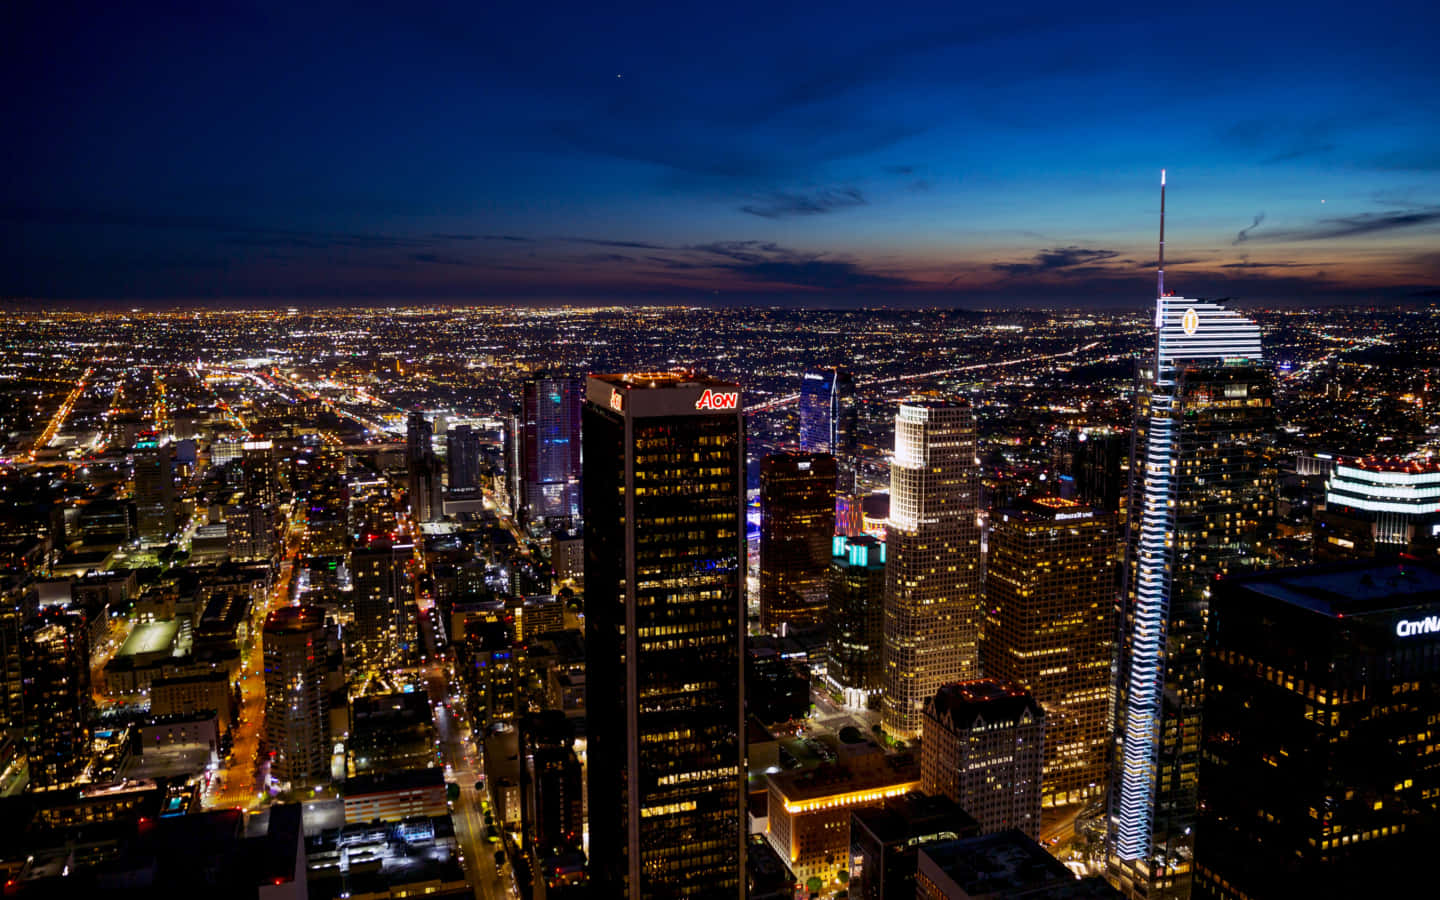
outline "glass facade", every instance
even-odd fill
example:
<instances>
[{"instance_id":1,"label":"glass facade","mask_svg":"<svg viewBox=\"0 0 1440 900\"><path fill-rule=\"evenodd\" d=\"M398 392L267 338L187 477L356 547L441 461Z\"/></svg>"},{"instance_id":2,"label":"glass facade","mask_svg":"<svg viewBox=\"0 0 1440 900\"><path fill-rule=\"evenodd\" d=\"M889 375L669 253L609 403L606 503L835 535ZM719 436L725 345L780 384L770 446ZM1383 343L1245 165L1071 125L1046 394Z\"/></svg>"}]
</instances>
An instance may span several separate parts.
<instances>
[{"instance_id":1,"label":"glass facade","mask_svg":"<svg viewBox=\"0 0 1440 900\"><path fill-rule=\"evenodd\" d=\"M878 703L884 683L884 669L882 663L886 544L870 536L851 537L837 536L832 539L828 603L826 679L832 690L841 693L847 707L872 707Z\"/></svg>"},{"instance_id":2,"label":"glass facade","mask_svg":"<svg viewBox=\"0 0 1440 900\"><path fill-rule=\"evenodd\" d=\"M1164 296L1157 301L1157 350L1153 362L1141 367L1128 503L1127 548L1116 699L1116 754L1111 779L1108 877L1131 897L1185 897L1189 895L1198 767L1202 680L1201 661L1210 585L1217 575L1252 568L1262 560L1264 528L1271 516L1275 475L1266 455L1274 433L1273 374L1261 360L1260 331L1253 322L1216 304Z\"/></svg>"},{"instance_id":3,"label":"glass facade","mask_svg":"<svg viewBox=\"0 0 1440 900\"><path fill-rule=\"evenodd\" d=\"M1359 563L1260 574L1221 581L1215 589L1206 652L1206 701L1200 769L1200 814L1196 830L1194 896L1230 900L1305 897L1402 897L1427 895L1425 862L1440 837L1440 745L1435 742L1435 725L1440 719L1440 627L1427 631L1424 623L1440 616L1440 568L1405 561Z\"/></svg>"},{"instance_id":4,"label":"glass facade","mask_svg":"<svg viewBox=\"0 0 1440 900\"><path fill-rule=\"evenodd\" d=\"M761 627L774 632L783 625L791 627L822 624L827 604L827 581L831 544L835 529L835 458L825 453L768 455L761 463L760 490L762 516L759 549L760 561L759 591Z\"/></svg>"},{"instance_id":5,"label":"glass facade","mask_svg":"<svg viewBox=\"0 0 1440 900\"><path fill-rule=\"evenodd\" d=\"M685 375L591 376L584 410L588 765L591 872L597 895L612 897L742 897L745 841L745 765L743 693L744 448L738 386Z\"/></svg>"}]
</instances>

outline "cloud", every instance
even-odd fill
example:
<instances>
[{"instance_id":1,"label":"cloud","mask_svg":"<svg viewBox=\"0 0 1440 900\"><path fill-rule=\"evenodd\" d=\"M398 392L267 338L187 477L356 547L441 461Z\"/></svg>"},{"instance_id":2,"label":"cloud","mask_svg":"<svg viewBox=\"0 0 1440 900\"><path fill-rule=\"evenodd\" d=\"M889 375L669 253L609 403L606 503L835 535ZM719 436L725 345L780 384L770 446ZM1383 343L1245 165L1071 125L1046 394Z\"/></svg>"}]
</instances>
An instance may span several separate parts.
<instances>
[{"instance_id":1,"label":"cloud","mask_svg":"<svg viewBox=\"0 0 1440 900\"><path fill-rule=\"evenodd\" d=\"M719 267L741 275L746 280L805 287L836 290L885 287L900 288L914 284L909 279L866 272L857 265L847 262L812 259L808 260L778 260L724 265Z\"/></svg>"},{"instance_id":2,"label":"cloud","mask_svg":"<svg viewBox=\"0 0 1440 900\"><path fill-rule=\"evenodd\" d=\"M1251 225L1241 229L1232 243L1232 246L1245 242L1249 239L1249 233L1262 224L1265 219L1265 214L1263 211L1255 215Z\"/></svg>"},{"instance_id":3,"label":"cloud","mask_svg":"<svg viewBox=\"0 0 1440 900\"><path fill-rule=\"evenodd\" d=\"M1242 230L1243 239L1273 242L1327 240L1366 236L1440 223L1440 206L1427 206L1394 212L1368 213L1318 220L1314 225L1304 228L1264 233L1251 237ZM1243 241L1238 236L1235 244Z\"/></svg>"},{"instance_id":4,"label":"cloud","mask_svg":"<svg viewBox=\"0 0 1440 900\"><path fill-rule=\"evenodd\" d=\"M1228 269L1266 269L1289 268L1314 268L1326 265L1332 265L1332 263L1322 262L1311 263L1297 262L1253 262L1245 259L1240 262L1222 264L1219 268Z\"/></svg>"},{"instance_id":5,"label":"cloud","mask_svg":"<svg viewBox=\"0 0 1440 900\"><path fill-rule=\"evenodd\" d=\"M600 246L634 249L657 250L671 249L662 245L643 242L596 239L576 237L567 237L560 239L569 242Z\"/></svg>"},{"instance_id":6,"label":"cloud","mask_svg":"<svg viewBox=\"0 0 1440 900\"><path fill-rule=\"evenodd\" d=\"M1002 263L993 265L992 269L1014 276L1032 275L1059 272L1063 274L1086 273L1098 271L1102 268L1094 265L1120 256L1118 250L1092 249L1071 246L1044 250L1036 254L1032 262L1024 263Z\"/></svg>"},{"instance_id":7,"label":"cloud","mask_svg":"<svg viewBox=\"0 0 1440 900\"><path fill-rule=\"evenodd\" d=\"M857 188L822 189L821 191L805 194L773 192L763 202L741 206L740 211L764 218L775 219L796 216L816 215L866 205L867 201Z\"/></svg>"},{"instance_id":8,"label":"cloud","mask_svg":"<svg viewBox=\"0 0 1440 900\"><path fill-rule=\"evenodd\" d=\"M470 264L466 261L455 257L432 253L415 253L410 255L410 259L415 262L429 264L465 266Z\"/></svg>"}]
</instances>

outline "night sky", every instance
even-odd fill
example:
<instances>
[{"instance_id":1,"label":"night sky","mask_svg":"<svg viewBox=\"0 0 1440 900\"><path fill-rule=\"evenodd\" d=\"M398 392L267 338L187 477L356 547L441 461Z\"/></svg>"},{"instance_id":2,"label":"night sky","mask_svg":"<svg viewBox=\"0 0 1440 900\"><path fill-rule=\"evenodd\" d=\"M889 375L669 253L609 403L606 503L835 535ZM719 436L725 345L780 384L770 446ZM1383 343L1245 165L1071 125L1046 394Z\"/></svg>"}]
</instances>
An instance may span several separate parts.
<instances>
[{"instance_id":1,"label":"night sky","mask_svg":"<svg viewBox=\"0 0 1440 900\"><path fill-rule=\"evenodd\" d=\"M540 2L296 4L10 2L0 14L0 296L38 300L171 303L521 300L1140 305L1152 296L1160 167L1170 170L1167 286L1187 295L1274 302L1401 300L1440 297L1440 13L1432 3L1177 4L1122 7L1079 4L734 3L578 4Z\"/></svg>"}]
</instances>

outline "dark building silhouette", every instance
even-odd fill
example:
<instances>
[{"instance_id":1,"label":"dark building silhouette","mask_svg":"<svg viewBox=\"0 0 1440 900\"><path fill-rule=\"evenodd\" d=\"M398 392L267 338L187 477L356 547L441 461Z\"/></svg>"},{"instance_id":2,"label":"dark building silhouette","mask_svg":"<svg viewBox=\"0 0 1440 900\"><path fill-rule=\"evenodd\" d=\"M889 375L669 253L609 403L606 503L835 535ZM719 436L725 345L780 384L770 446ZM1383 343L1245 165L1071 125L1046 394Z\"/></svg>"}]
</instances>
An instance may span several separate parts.
<instances>
[{"instance_id":1,"label":"dark building silhouette","mask_svg":"<svg viewBox=\"0 0 1440 900\"><path fill-rule=\"evenodd\" d=\"M1199 779L1201 810L1195 842L1194 896L1210 898L1397 897L1428 894L1423 870L1440 834L1440 748L1434 736L1440 717L1440 566L1403 560L1308 568L1224 579L1214 587L1206 652L1206 700Z\"/></svg>"},{"instance_id":2,"label":"dark building silhouette","mask_svg":"<svg viewBox=\"0 0 1440 900\"><path fill-rule=\"evenodd\" d=\"M605 897L662 897L702 889L706 896L744 896L746 781L744 734L744 437L739 385L689 374L638 374L589 377L584 408L584 484L589 812L592 892Z\"/></svg>"},{"instance_id":3,"label":"dark building silhouette","mask_svg":"<svg viewBox=\"0 0 1440 900\"><path fill-rule=\"evenodd\" d=\"M854 810L850 820L850 877L847 885L849 896L858 900L908 900L915 897L918 855L925 847L978 835L979 824L949 797L912 792L901 797L888 799L883 804Z\"/></svg>"},{"instance_id":4,"label":"dark building silhouette","mask_svg":"<svg viewBox=\"0 0 1440 900\"><path fill-rule=\"evenodd\" d=\"M480 435L470 425L460 425L449 428L446 433L448 489L453 492L475 491L480 487Z\"/></svg>"},{"instance_id":5,"label":"dark building silhouette","mask_svg":"<svg viewBox=\"0 0 1440 900\"><path fill-rule=\"evenodd\" d=\"M575 722L558 709L522 716L519 725L521 772L520 777L522 833L528 853L539 868L544 868L544 860L577 852L581 849L584 820L582 774L580 762L574 750Z\"/></svg>"},{"instance_id":6,"label":"dark building silhouette","mask_svg":"<svg viewBox=\"0 0 1440 900\"><path fill-rule=\"evenodd\" d=\"M885 682L882 658L885 579L885 543L871 536L848 537L837 536L832 539L828 592L826 679L832 689L842 694L845 704L852 707L869 707L877 705Z\"/></svg>"},{"instance_id":7,"label":"dark building silhouette","mask_svg":"<svg viewBox=\"0 0 1440 900\"><path fill-rule=\"evenodd\" d=\"M827 584L832 540L835 530L835 458L825 453L787 454L768 455L762 462L760 476L761 527L760 542L760 613L762 627L773 632L785 627L816 625L824 621L827 602Z\"/></svg>"},{"instance_id":8,"label":"dark building silhouette","mask_svg":"<svg viewBox=\"0 0 1440 900\"><path fill-rule=\"evenodd\" d=\"M767 724L802 719L808 716L811 704L808 668L783 656L775 649L767 647L751 647L747 649L746 688L745 700L749 713Z\"/></svg>"}]
</instances>

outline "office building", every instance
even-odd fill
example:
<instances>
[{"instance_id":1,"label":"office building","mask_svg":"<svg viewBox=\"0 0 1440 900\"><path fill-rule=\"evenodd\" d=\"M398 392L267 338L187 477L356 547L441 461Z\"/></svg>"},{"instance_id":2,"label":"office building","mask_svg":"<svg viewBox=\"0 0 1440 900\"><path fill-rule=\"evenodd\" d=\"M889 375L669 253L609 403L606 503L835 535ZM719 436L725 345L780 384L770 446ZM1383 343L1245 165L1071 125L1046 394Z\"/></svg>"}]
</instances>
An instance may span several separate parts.
<instances>
[{"instance_id":1,"label":"office building","mask_svg":"<svg viewBox=\"0 0 1440 900\"><path fill-rule=\"evenodd\" d=\"M1106 427L1090 427L1070 430L1059 435L1055 443L1052 464L1061 481L1062 491L1073 493L1073 499L1104 512L1118 512L1127 487L1130 449L1130 436L1128 432Z\"/></svg>"},{"instance_id":2,"label":"office building","mask_svg":"<svg viewBox=\"0 0 1440 900\"><path fill-rule=\"evenodd\" d=\"M844 704L852 708L870 708L878 704L884 684L883 637L886 556L884 542L869 536L850 537L836 536L832 540L829 579L825 678L831 689L842 695Z\"/></svg>"},{"instance_id":3,"label":"office building","mask_svg":"<svg viewBox=\"0 0 1440 900\"><path fill-rule=\"evenodd\" d=\"M1032 838L1016 830L932 844L919 851L914 897L918 900L1106 900L1119 900L1121 895L1100 878L1079 879Z\"/></svg>"},{"instance_id":4,"label":"office building","mask_svg":"<svg viewBox=\"0 0 1440 900\"><path fill-rule=\"evenodd\" d=\"M407 418L406 445L406 457L408 481L408 499L411 516L416 523L433 521L443 517L443 487L440 465L433 448L433 425L421 411L412 411Z\"/></svg>"},{"instance_id":5,"label":"office building","mask_svg":"<svg viewBox=\"0 0 1440 900\"><path fill-rule=\"evenodd\" d=\"M948 797L927 795L917 791L886 800L882 804L855 809L851 814L848 895L856 900L908 900L916 896L916 877L919 854L925 847L978 835L979 828L975 820Z\"/></svg>"},{"instance_id":6,"label":"office building","mask_svg":"<svg viewBox=\"0 0 1440 900\"><path fill-rule=\"evenodd\" d=\"M330 772L329 695L326 689L326 640L323 610L317 607L289 606L273 610L265 621L262 637L265 690L264 738L274 755L271 772L278 782L296 787L328 779Z\"/></svg>"},{"instance_id":7,"label":"office building","mask_svg":"<svg viewBox=\"0 0 1440 900\"><path fill-rule=\"evenodd\" d=\"M246 503L254 505L271 505L280 501L280 485L274 443L268 439L242 442L240 459L243 491Z\"/></svg>"},{"instance_id":8,"label":"office building","mask_svg":"<svg viewBox=\"0 0 1440 900\"><path fill-rule=\"evenodd\" d=\"M765 775L768 793L767 839L801 884L816 876L828 884L849 870L850 824L852 811L910 793L920 786L920 770L913 755L888 755L870 743L841 762L807 769Z\"/></svg>"},{"instance_id":9,"label":"office building","mask_svg":"<svg viewBox=\"0 0 1440 900\"><path fill-rule=\"evenodd\" d=\"M507 616L496 620L475 620L464 624L463 643L457 658L463 666L461 676L467 690L467 706L476 729L483 729L496 722L508 722L515 719L523 656L522 646L517 642L513 618Z\"/></svg>"},{"instance_id":10,"label":"office building","mask_svg":"<svg viewBox=\"0 0 1440 900\"><path fill-rule=\"evenodd\" d=\"M584 408L584 483L589 821L603 824L590 832L591 881L597 897L673 896L703 885L707 896L743 896L745 886L746 778L744 736L744 437L739 385L689 374L641 374L589 377Z\"/></svg>"},{"instance_id":11,"label":"office building","mask_svg":"<svg viewBox=\"0 0 1440 900\"><path fill-rule=\"evenodd\" d=\"M836 459L837 487L842 494L852 494L855 490L858 460L858 411L853 373L837 368L806 371L803 375L799 403L799 445L802 453L829 453Z\"/></svg>"},{"instance_id":12,"label":"office building","mask_svg":"<svg viewBox=\"0 0 1440 900\"><path fill-rule=\"evenodd\" d=\"M521 772L520 783L522 835L526 849L534 862L579 851L582 845L584 818L582 768L575 751L575 722L556 709L521 717L519 725Z\"/></svg>"},{"instance_id":13,"label":"office building","mask_svg":"<svg viewBox=\"0 0 1440 900\"><path fill-rule=\"evenodd\" d=\"M540 373L524 384L521 397L516 452L519 468L517 517L522 523L563 527L577 525L581 514L580 459L581 386L577 379Z\"/></svg>"},{"instance_id":14,"label":"office building","mask_svg":"<svg viewBox=\"0 0 1440 900\"><path fill-rule=\"evenodd\" d=\"M354 613L353 640L347 637L347 652L361 664L381 668L399 664L409 657L415 638L416 627L414 606L404 568L411 547L378 545L352 551L349 566L352 583L352 606Z\"/></svg>"},{"instance_id":15,"label":"office building","mask_svg":"<svg viewBox=\"0 0 1440 900\"><path fill-rule=\"evenodd\" d=\"M1324 507L1315 511L1314 554L1319 561L1354 560L1394 556L1403 553L1419 556L1434 556L1440 541L1440 464L1433 460L1369 459L1336 462L1327 480Z\"/></svg>"},{"instance_id":16,"label":"office building","mask_svg":"<svg viewBox=\"0 0 1440 900\"><path fill-rule=\"evenodd\" d=\"M1195 841L1194 897L1263 900L1298 897L1401 897L1428 894L1424 862L1440 837L1440 744L1435 735L1440 716L1440 565L1378 560L1227 578L1217 584L1210 608L1210 638L1206 645L1206 699L1199 783L1201 810Z\"/></svg>"},{"instance_id":17,"label":"office building","mask_svg":"<svg viewBox=\"0 0 1440 900\"><path fill-rule=\"evenodd\" d=\"M90 722L92 703L89 648L86 625L80 613L58 608L47 608L22 627L20 639L23 713L31 790L49 790L71 786L83 772L90 758Z\"/></svg>"},{"instance_id":18,"label":"office building","mask_svg":"<svg viewBox=\"0 0 1440 900\"><path fill-rule=\"evenodd\" d=\"M1046 711L1045 754L1042 794L1044 805L1075 803L1105 793L1110 716L1111 669L1114 644L1117 542L1115 516L1059 497L1037 497L992 513L985 586L987 623L981 651L985 675L1015 682L1028 690Z\"/></svg>"},{"instance_id":19,"label":"office building","mask_svg":"<svg viewBox=\"0 0 1440 900\"><path fill-rule=\"evenodd\" d=\"M968 402L910 401L901 404L896 418L894 459L891 468L890 514L886 530L887 578L884 614L884 646L885 686L882 701L882 725L889 734L906 741L919 735L926 704L943 684L977 677L981 594L980 532L977 507L979 491L974 418Z\"/></svg>"},{"instance_id":20,"label":"office building","mask_svg":"<svg viewBox=\"0 0 1440 900\"><path fill-rule=\"evenodd\" d=\"M1188 896L1199 755L1202 649L1209 588L1217 575L1254 568L1263 558L1264 529L1272 516L1274 473L1265 456L1274 431L1273 375L1261 358L1260 332L1254 322L1216 304L1161 294L1156 307L1157 342L1154 356L1142 361L1135 410L1135 456L1127 504L1128 530L1116 692L1116 744L1110 781L1110 826L1107 830L1107 878L1130 897L1151 899Z\"/></svg>"},{"instance_id":21,"label":"office building","mask_svg":"<svg viewBox=\"0 0 1440 900\"><path fill-rule=\"evenodd\" d=\"M926 708L921 760L921 789L924 793L949 797L977 821L982 835L1014 828L1037 840L1039 836L1045 712L1028 692L1013 683L987 678L942 685Z\"/></svg>"},{"instance_id":22,"label":"office building","mask_svg":"<svg viewBox=\"0 0 1440 900\"><path fill-rule=\"evenodd\" d=\"M480 434L469 425L460 425L449 428L446 433L448 489L452 492L471 492L480 489Z\"/></svg>"},{"instance_id":23,"label":"office building","mask_svg":"<svg viewBox=\"0 0 1440 900\"><path fill-rule=\"evenodd\" d=\"M760 615L762 628L774 632L790 627L817 625L824 621L827 602L827 585L831 545L835 530L835 458L825 453L783 454L764 457L760 473L761 530L760 535Z\"/></svg>"},{"instance_id":24,"label":"office building","mask_svg":"<svg viewBox=\"0 0 1440 900\"><path fill-rule=\"evenodd\" d=\"M282 547L282 526L280 513L276 505L246 502L238 504L228 505L224 508L226 548L231 561L270 561L280 558Z\"/></svg>"},{"instance_id":25,"label":"office building","mask_svg":"<svg viewBox=\"0 0 1440 900\"><path fill-rule=\"evenodd\" d=\"M139 534L145 544L166 544L175 533L175 489L172 457L169 446L162 446L156 433L145 433L136 441L134 456L134 496Z\"/></svg>"}]
</instances>

